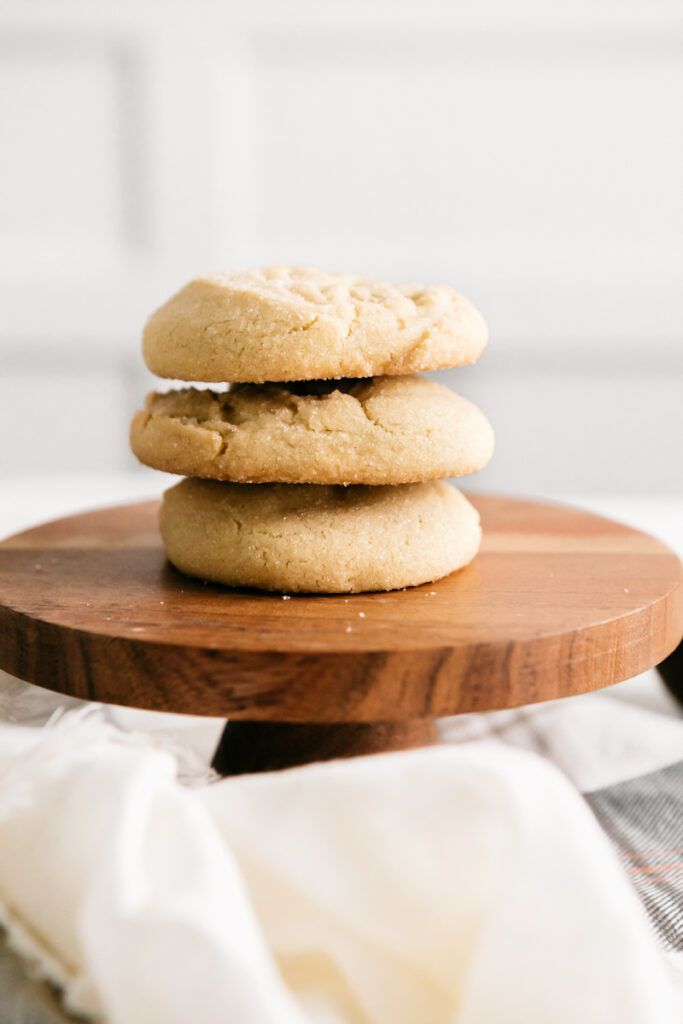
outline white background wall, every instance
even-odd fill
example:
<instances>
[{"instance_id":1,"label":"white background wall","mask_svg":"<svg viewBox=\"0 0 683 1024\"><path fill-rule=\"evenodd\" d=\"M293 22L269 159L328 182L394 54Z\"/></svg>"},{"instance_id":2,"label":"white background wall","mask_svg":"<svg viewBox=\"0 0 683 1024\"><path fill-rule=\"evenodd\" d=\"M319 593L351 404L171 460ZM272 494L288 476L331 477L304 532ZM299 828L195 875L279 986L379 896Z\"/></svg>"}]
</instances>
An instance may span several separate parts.
<instances>
[{"instance_id":1,"label":"white background wall","mask_svg":"<svg viewBox=\"0 0 683 1024\"><path fill-rule=\"evenodd\" d=\"M134 466L127 449L127 420L153 381L142 367L138 341L145 316L188 279L202 271L271 262L308 262L395 279L450 283L476 301L491 323L491 344L480 364L442 377L481 404L497 427L498 455L475 482L482 488L549 494L574 491L683 493L683 342L681 335L683 256L683 7L678 0L473 2L347 0L343 2L89 2L0 0L0 468L1 474L122 469Z\"/></svg>"}]
</instances>

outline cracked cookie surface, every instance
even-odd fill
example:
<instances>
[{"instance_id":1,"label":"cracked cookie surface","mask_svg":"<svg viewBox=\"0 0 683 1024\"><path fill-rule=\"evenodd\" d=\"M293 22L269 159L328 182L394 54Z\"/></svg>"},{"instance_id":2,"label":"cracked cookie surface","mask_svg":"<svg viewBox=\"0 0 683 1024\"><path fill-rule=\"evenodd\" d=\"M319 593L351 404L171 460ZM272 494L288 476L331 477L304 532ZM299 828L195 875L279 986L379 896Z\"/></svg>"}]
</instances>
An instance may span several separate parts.
<instances>
[{"instance_id":1,"label":"cracked cookie surface","mask_svg":"<svg viewBox=\"0 0 683 1024\"><path fill-rule=\"evenodd\" d=\"M261 382L397 375L473 363L486 345L486 323L473 305L449 287L396 286L348 274L328 274L310 267L271 266L263 269L201 277L189 283L150 317L143 333L143 354L150 371L160 376L200 382Z\"/></svg>"},{"instance_id":2,"label":"cracked cookie surface","mask_svg":"<svg viewBox=\"0 0 683 1024\"><path fill-rule=\"evenodd\" d=\"M491 457L494 442L492 429L480 409L444 386L418 376L372 378L367 380L320 381L286 385L239 385L224 393L192 389L149 394L144 411L137 412L131 425L131 448L141 461L154 468L181 475L229 481L334 484L399 484L469 474L482 468Z\"/></svg>"},{"instance_id":3,"label":"cracked cookie surface","mask_svg":"<svg viewBox=\"0 0 683 1024\"><path fill-rule=\"evenodd\" d=\"M246 586L283 592L342 593L390 590L434 581L469 563L478 550L481 535L478 512L456 488L442 481L385 487L292 485L280 484L246 485L187 478L165 492L160 512L160 528L169 561L179 570L191 576L236 587Z\"/></svg>"}]
</instances>

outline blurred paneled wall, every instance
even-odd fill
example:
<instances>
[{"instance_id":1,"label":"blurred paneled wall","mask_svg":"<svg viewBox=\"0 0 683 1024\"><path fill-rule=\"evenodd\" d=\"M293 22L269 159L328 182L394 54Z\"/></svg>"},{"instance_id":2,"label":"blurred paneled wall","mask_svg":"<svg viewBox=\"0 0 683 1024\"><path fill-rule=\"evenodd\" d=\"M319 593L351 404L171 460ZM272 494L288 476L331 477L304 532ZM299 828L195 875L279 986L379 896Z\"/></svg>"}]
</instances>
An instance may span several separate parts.
<instances>
[{"instance_id":1,"label":"blurred paneled wall","mask_svg":"<svg viewBox=\"0 0 683 1024\"><path fill-rule=\"evenodd\" d=\"M145 315L188 279L202 271L273 262L307 262L404 281L449 282L475 300L491 323L491 344L479 365L442 376L484 407L498 430L497 458L475 481L482 488L551 494L571 491L682 492L683 344L681 339L683 262L683 8L679 2L560 1L448 3L435 0L340 2L68 2L64 0L0 2L0 470L10 472L132 469L126 441L128 418L154 380L142 369L138 338Z\"/></svg>"}]
</instances>

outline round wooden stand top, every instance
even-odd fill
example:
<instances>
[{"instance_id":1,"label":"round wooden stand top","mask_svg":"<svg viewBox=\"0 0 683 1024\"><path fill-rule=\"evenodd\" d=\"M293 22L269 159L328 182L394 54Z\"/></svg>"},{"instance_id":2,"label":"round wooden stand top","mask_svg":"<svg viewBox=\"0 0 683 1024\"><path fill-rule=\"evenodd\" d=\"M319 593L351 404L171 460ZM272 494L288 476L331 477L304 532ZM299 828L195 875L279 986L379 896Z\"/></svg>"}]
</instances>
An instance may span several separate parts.
<instances>
[{"instance_id":1,"label":"round wooden stand top","mask_svg":"<svg viewBox=\"0 0 683 1024\"><path fill-rule=\"evenodd\" d=\"M116 507L59 520L17 535L0 544L0 668L42 686L81 698L156 710L283 722L391 722L507 707L581 693L628 678L658 663L676 646L683 630L682 564L665 545L638 531L576 509L507 498L473 496L482 517L485 541L472 565L436 583L402 591L348 596L282 596L210 585L181 576L166 562L156 527L157 502Z\"/></svg>"}]
</instances>

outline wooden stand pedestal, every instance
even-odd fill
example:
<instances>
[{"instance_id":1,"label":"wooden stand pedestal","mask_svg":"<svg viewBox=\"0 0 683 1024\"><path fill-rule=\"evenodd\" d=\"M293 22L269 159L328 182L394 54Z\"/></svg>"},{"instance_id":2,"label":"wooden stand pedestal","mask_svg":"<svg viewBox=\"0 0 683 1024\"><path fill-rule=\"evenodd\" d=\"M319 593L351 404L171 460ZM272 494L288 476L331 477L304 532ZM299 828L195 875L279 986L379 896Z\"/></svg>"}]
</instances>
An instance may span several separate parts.
<instances>
[{"instance_id":1,"label":"wooden stand pedestal","mask_svg":"<svg viewBox=\"0 0 683 1024\"><path fill-rule=\"evenodd\" d=\"M287 768L309 762L402 750L438 743L438 733L432 719L392 723L350 723L316 725L292 723L237 721L227 724L213 759L213 768L222 775L235 775Z\"/></svg>"}]
</instances>

